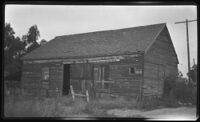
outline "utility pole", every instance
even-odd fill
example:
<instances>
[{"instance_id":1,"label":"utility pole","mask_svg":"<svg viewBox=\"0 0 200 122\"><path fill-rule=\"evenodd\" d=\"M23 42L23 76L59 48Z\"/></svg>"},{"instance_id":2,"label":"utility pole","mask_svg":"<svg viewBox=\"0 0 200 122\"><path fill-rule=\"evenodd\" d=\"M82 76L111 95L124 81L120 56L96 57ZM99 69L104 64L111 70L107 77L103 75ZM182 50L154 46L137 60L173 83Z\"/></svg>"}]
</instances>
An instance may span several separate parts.
<instances>
[{"instance_id":1,"label":"utility pole","mask_svg":"<svg viewBox=\"0 0 200 122\"><path fill-rule=\"evenodd\" d=\"M195 65L195 59L193 57L193 65Z\"/></svg>"},{"instance_id":2,"label":"utility pole","mask_svg":"<svg viewBox=\"0 0 200 122\"><path fill-rule=\"evenodd\" d=\"M186 24L186 33L187 43L187 47L188 61L188 73L190 72L190 57L189 44L189 36L188 27L188 23L191 22L198 21L196 20L190 20L186 19L185 21L175 22L175 24L187 23ZM189 84L190 82L190 78L188 74L188 76Z\"/></svg>"}]
</instances>

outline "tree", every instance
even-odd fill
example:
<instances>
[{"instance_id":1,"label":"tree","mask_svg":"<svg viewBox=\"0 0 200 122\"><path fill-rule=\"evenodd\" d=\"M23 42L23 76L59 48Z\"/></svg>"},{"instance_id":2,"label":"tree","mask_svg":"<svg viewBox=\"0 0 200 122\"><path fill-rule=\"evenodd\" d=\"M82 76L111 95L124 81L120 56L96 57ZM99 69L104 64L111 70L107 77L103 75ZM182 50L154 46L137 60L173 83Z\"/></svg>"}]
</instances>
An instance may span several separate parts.
<instances>
[{"instance_id":1,"label":"tree","mask_svg":"<svg viewBox=\"0 0 200 122\"><path fill-rule=\"evenodd\" d=\"M197 80L197 64L194 64L191 69L187 74L192 80L194 82L198 81Z\"/></svg>"},{"instance_id":2,"label":"tree","mask_svg":"<svg viewBox=\"0 0 200 122\"><path fill-rule=\"evenodd\" d=\"M22 36L22 39L19 38L14 36L15 33L13 29L10 24L11 23L5 23L4 34L4 61L5 73L9 75L10 76L6 77L5 78L17 76L19 80L21 74L22 62L20 58L25 54L30 52L40 46L37 42L38 39L40 35L39 31L36 25L34 25L30 27L28 32L26 35Z\"/></svg>"},{"instance_id":3,"label":"tree","mask_svg":"<svg viewBox=\"0 0 200 122\"><path fill-rule=\"evenodd\" d=\"M33 42L27 49L27 53L31 52L32 51L40 46L37 42Z\"/></svg>"},{"instance_id":4,"label":"tree","mask_svg":"<svg viewBox=\"0 0 200 122\"><path fill-rule=\"evenodd\" d=\"M12 56L12 51L10 50L12 46L13 42L15 38L14 35L15 33L13 29L9 23L7 23L5 24L4 37L4 56L5 60L4 58L4 64L9 64L12 62L12 58L13 54Z\"/></svg>"},{"instance_id":5,"label":"tree","mask_svg":"<svg viewBox=\"0 0 200 122\"><path fill-rule=\"evenodd\" d=\"M25 44L21 41L19 37L15 37L14 35L15 33L13 29L12 28L9 23L6 23L5 25L5 29L4 44L4 52L5 62L3 63L8 64L12 63L13 59L21 56L21 55L25 49Z\"/></svg>"},{"instance_id":6,"label":"tree","mask_svg":"<svg viewBox=\"0 0 200 122\"><path fill-rule=\"evenodd\" d=\"M40 41L40 45L43 45L47 43L48 42L44 39L43 39Z\"/></svg>"},{"instance_id":7,"label":"tree","mask_svg":"<svg viewBox=\"0 0 200 122\"><path fill-rule=\"evenodd\" d=\"M9 23L7 23L5 24L4 37L4 61L5 71L9 73L7 74L10 74L20 71L21 67L20 65L21 63L20 58L21 56L24 52L25 48L25 44L21 41L19 37L15 37L14 35L15 33L13 29Z\"/></svg>"},{"instance_id":8,"label":"tree","mask_svg":"<svg viewBox=\"0 0 200 122\"><path fill-rule=\"evenodd\" d=\"M30 27L27 35L27 43L33 43L37 41L40 36L40 33L37 27L37 25L34 25Z\"/></svg>"},{"instance_id":9,"label":"tree","mask_svg":"<svg viewBox=\"0 0 200 122\"><path fill-rule=\"evenodd\" d=\"M25 35L22 37L24 41L24 43L25 41L27 45L29 45L27 48L27 53L28 53L40 46L37 42L38 38L40 37L40 33L37 27L37 25L34 25L30 27L27 35Z\"/></svg>"}]
</instances>

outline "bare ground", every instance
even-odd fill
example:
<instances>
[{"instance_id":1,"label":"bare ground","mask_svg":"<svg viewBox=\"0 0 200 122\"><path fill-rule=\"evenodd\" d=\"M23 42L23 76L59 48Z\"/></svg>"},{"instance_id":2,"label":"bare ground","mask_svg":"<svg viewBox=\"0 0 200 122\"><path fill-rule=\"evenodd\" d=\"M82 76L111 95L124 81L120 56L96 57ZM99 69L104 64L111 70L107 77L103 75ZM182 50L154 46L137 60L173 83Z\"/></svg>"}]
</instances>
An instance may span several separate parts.
<instances>
[{"instance_id":1,"label":"bare ground","mask_svg":"<svg viewBox=\"0 0 200 122\"><path fill-rule=\"evenodd\" d=\"M176 120L195 120L197 119L196 114L196 107L180 107L176 108L165 108L159 109L148 111L134 110L126 109L124 110L120 109L116 109L108 110L107 113L108 115L112 115L116 117L135 117L153 119L159 119Z\"/></svg>"}]
</instances>

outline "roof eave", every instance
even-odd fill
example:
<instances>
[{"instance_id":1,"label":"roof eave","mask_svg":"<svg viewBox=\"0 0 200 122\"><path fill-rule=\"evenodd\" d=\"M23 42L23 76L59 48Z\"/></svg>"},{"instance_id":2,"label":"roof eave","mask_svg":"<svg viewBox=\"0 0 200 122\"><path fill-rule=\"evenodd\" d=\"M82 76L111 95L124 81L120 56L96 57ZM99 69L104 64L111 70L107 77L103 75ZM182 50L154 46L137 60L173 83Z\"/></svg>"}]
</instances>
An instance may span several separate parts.
<instances>
[{"instance_id":1,"label":"roof eave","mask_svg":"<svg viewBox=\"0 0 200 122\"><path fill-rule=\"evenodd\" d=\"M140 54L144 54L144 51L137 51L135 52L125 53L117 54L113 54L105 55L107 54L101 55L87 56L79 56L73 57L75 56L69 57L61 57L47 58L25 58L27 57L22 58L23 61L38 60L48 60L63 59L75 59L88 58L101 57L114 56L127 55Z\"/></svg>"}]
</instances>

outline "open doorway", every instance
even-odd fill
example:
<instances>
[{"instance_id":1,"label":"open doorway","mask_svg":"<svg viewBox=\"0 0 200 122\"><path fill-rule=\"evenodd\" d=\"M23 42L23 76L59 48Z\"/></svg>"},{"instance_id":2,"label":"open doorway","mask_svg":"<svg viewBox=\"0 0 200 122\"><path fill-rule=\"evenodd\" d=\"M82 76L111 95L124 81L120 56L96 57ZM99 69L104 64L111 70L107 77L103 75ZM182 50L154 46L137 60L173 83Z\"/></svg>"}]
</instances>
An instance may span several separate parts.
<instances>
[{"instance_id":1,"label":"open doorway","mask_svg":"<svg viewBox=\"0 0 200 122\"><path fill-rule=\"evenodd\" d=\"M68 95L70 91L70 64L64 64L63 78L63 95Z\"/></svg>"}]
</instances>

